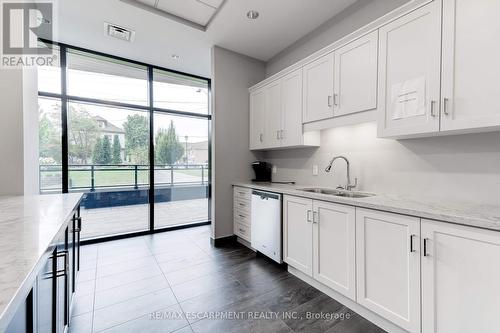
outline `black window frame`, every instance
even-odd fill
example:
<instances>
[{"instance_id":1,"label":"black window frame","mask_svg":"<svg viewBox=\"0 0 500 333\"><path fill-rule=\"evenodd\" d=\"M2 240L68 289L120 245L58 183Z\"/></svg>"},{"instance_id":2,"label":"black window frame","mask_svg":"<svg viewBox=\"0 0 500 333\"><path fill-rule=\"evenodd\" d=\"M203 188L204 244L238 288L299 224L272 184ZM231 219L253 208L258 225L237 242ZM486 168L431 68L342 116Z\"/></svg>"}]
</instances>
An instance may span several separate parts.
<instances>
[{"instance_id":1,"label":"black window frame","mask_svg":"<svg viewBox=\"0 0 500 333\"><path fill-rule=\"evenodd\" d=\"M149 112L149 117L149 223L149 230L107 236L85 240L81 244L87 244L161 232L202 225L211 224L212 216L211 212L212 190L212 183L211 179L212 173L212 106L211 79L206 77L183 72L122 57L50 40L40 39L42 43L59 47L61 93L55 93L39 91L37 96L41 97L57 99L61 101L61 128L62 150L62 193L69 193L69 153L68 130L68 103L75 102L93 104L128 109L134 109ZM155 229L154 208L155 204L154 195L155 191L154 174L155 163L154 158L154 113L203 119L207 120L208 130L208 220L206 221ZM67 95L67 55L69 50L73 50L145 67L147 71L148 95L149 100L147 105L125 103L92 98ZM180 75L207 82L208 94L207 98L208 108L208 114L188 112L156 107L154 105L154 70Z\"/></svg>"}]
</instances>

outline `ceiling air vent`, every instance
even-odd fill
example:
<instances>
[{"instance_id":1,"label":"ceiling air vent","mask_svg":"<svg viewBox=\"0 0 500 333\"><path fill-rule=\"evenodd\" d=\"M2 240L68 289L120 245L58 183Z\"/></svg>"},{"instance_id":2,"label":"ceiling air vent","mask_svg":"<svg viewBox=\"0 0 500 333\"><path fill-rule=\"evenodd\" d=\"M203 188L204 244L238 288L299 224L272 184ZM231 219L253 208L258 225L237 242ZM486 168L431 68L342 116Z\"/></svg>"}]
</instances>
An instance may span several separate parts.
<instances>
[{"instance_id":1,"label":"ceiling air vent","mask_svg":"<svg viewBox=\"0 0 500 333\"><path fill-rule=\"evenodd\" d=\"M122 40L126 41L131 42L134 40L135 35L135 31L119 26L114 24L104 22L105 35Z\"/></svg>"}]
</instances>

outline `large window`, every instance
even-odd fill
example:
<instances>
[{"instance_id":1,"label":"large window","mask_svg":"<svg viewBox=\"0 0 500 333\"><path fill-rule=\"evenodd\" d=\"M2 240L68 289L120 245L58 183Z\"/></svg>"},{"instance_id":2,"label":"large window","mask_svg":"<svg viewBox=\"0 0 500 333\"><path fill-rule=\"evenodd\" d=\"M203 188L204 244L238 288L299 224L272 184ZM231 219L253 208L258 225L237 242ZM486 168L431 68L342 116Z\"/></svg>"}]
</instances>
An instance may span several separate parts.
<instances>
[{"instance_id":1,"label":"large window","mask_svg":"<svg viewBox=\"0 0 500 333\"><path fill-rule=\"evenodd\" d=\"M52 67L39 67L40 151L40 193L85 192L82 215L85 222L81 235L85 238L96 238L209 221L210 143L209 80L61 44L52 46L59 52L59 57Z\"/></svg>"}]
</instances>

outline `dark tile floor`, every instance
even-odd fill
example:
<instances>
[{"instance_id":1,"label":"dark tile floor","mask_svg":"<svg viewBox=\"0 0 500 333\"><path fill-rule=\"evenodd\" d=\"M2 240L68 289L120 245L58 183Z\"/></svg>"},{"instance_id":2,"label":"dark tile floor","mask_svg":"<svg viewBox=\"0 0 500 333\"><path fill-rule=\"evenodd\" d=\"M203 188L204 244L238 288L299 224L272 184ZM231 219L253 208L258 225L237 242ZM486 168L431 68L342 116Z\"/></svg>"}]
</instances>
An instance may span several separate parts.
<instances>
[{"instance_id":1,"label":"dark tile floor","mask_svg":"<svg viewBox=\"0 0 500 333\"><path fill-rule=\"evenodd\" d=\"M223 248L214 248L209 242L209 227L205 226L87 246L82 248L82 263L71 323L70 333L111 332L279 332L378 333L384 331L321 292L289 274L284 268L256 255L248 249L238 244L231 245Z\"/></svg>"}]
</instances>

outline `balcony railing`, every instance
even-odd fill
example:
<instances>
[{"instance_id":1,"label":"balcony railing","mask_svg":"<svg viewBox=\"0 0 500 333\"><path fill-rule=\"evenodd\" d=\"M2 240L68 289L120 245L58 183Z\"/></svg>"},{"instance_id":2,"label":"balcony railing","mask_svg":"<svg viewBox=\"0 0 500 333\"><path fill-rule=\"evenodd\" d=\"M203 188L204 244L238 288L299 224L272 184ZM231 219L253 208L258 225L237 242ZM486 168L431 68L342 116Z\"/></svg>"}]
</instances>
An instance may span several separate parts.
<instances>
[{"instance_id":1,"label":"balcony railing","mask_svg":"<svg viewBox=\"0 0 500 333\"><path fill-rule=\"evenodd\" d=\"M87 165L69 165L69 191L96 191L97 189L126 188L130 188L137 189L149 186L149 165L101 165L89 164ZM176 164L177 165L154 166L155 178L155 185L158 187L164 186L185 185L189 184L204 185L208 183L208 164ZM60 191L62 186L62 165L39 165L39 187L41 193L53 192Z\"/></svg>"}]
</instances>

